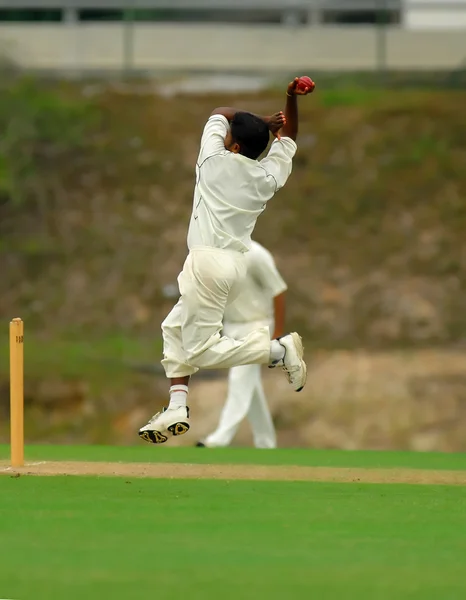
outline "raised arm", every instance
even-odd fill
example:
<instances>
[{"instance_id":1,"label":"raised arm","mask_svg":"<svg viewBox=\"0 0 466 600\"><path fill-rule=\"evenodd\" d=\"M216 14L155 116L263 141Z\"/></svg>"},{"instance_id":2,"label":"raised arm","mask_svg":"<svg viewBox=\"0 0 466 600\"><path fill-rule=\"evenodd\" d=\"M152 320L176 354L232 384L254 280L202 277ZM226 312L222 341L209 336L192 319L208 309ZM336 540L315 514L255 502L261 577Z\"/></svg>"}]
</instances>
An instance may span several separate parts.
<instances>
[{"instance_id":1,"label":"raised arm","mask_svg":"<svg viewBox=\"0 0 466 600\"><path fill-rule=\"evenodd\" d=\"M218 107L212 111L211 116L217 115L221 115L223 116L230 122L232 121L234 117L237 112L244 112L239 109L238 109L231 107Z\"/></svg>"},{"instance_id":2,"label":"raised arm","mask_svg":"<svg viewBox=\"0 0 466 600\"><path fill-rule=\"evenodd\" d=\"M298 113L297 96L302 95L306 95L310 93L315 89L312 86L306 87L299 86L299 78L296 77L288 86L286 94L286 103L284 115L285 117L285 122L280 133L284 137L288 137L295 141L298 133Z\"/></svg>"},{"instance_id":3,"label":"raised arm","mask_svg":"<svg viewBox=\"0 0 466 600\"><path fill-rule=\"evenodd\" d=\"M254 115L264 121L267 124L270 131L274 136L280 139L279 131L283 126L285 122L285 117L282 111L278 111L280 112L270 116L266 116ZM211 116L218 115L222 115L231 123L235 116L239 112L249 112L231 107L218 107L212 111Z\"/></svg>"}]
</instances>

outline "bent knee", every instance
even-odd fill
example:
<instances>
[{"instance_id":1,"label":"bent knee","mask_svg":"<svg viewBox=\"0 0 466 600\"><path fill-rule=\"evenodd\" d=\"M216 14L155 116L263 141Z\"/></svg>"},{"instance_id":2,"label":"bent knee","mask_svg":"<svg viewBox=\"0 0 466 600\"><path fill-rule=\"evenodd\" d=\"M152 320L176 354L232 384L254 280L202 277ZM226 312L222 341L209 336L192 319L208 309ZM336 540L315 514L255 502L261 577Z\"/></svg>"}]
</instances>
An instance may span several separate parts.
<instances>
[{"instance_id":1,"label":"bent knee","mask_svg":"<svg viewBox=\"0 0 466 600\"><path fill-rule=\"evenodd\" d=\"M194 351L187 350L187 352L185 349L186 362L193 367L199 368L203 365L199 364L202 362L200 354Z\"/></svg>"},{"instance_id":2,"label":"bent knee","mask_svg":"<svg viewBox=\"0 0 466 600\"><path fill-rule=\"evenodd\" d=\"M196 340L186 339L186 336L183 336L183 347L187 362L191 365L198 368L204 368L209 367L211 356L209 356L208 350L220 340L220 331L209 337L202 339L200 335Z\"/></svg>"}]
</instances>

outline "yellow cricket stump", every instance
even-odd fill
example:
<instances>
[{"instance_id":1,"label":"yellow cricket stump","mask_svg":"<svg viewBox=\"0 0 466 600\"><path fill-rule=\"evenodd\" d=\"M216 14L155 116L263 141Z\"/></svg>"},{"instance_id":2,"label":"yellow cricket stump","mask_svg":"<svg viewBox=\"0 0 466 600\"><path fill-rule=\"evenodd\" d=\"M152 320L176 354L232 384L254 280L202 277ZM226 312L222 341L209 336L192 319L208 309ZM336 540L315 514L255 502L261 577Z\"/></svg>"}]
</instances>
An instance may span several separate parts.
<instances>
[{"instance_id":1,"label":"yellow cricket stump","mask_svg":"<svg viewBox=\"0 0 466 600\"><path fill-rule=\"evenodd\" d=\"M10 323L10 420L11 466L16 467L24 466L24 326L23 321L19 318L14 318Z\"/></svg>"}]
</instances>

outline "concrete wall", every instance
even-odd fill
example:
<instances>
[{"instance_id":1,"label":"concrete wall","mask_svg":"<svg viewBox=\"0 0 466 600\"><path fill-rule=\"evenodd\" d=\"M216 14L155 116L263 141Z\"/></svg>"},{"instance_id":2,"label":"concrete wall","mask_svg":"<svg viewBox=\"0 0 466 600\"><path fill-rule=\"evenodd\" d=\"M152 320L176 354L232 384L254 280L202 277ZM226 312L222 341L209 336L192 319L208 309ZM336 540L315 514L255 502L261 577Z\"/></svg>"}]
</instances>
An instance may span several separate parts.
<instances>
[{"instance_id":1,"label":"concrete wall","mask_svg":"<svg viewBox=\"0 0 466 600\"><path fill-rule=\"evenodd\" d=\"M71 71L100 70L118 70L123 67L125 55L134 68L140 70L224 69L250 71L319 69L336 70L373 69L377 67L377 29L373 27L319 27L285 28L278 26L243 27L239 26L202 25L145 24L134 26L130 38L121 24L88 25L34 24L2 25L0 27L0 48L27 68ZM450 69L456 67L466 60L466 33L462 31L409 31L399 28L389 28L385 35L386 61L389 69Z\"/></svg>"}]
</instances>

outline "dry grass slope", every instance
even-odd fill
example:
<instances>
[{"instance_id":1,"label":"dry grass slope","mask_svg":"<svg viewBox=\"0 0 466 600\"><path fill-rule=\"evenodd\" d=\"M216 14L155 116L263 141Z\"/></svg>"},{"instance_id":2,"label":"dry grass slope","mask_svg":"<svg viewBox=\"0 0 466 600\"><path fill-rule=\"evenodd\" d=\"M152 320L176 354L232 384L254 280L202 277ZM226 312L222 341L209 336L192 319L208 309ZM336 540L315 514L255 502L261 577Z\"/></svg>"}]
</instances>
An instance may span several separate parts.
<instances>
[{"instance_id":1,"label":"dry grass slope","mask_svg":"<svg viewBox=\"0 0 466 600\"><path fill-rule=\"evenodd\" d=\"M461 430L466 386L460 365L463 354L430 351L428 362L420 349L460 345L466 333L466 122L464 118L465 92L400 92L396 94L320 91L303 103L299 148L292 177L260 218L255 236L273 251L290 288L289 324L305 334L308 350L340 350L327 364L327 371L317 368L306 397L290 411L280 408L288 393L275 383L269 386L283 443L349 447L385 447L465 450ZM82 349L105 358L108 354L139 356L144 340L147 360L158 361L159 322L172 304L163 297L163 287L174 282L186 253L185 236L192 199L193 171L202 125L214 106L230 104L266 114L282 107L282 93L167 98L109 86L57 84L45 88L31 81L10 87L0 111L5 138L0 150L0 313L7 319L19 313L28 323L29 373L27 388L32 437L39 439L101 441L132 440L134 427L163 399L163 387L154 387L151 380L82 361ZM223 384L205 383L198 410L219 402ZM6 365L0 383L0 411L7 415ZM410 347L409 355L385 353ZM111 429L101 427L102 420L113 423Z\"/></svg>"},{"instance_id":2,"label":"dry grass slope","mask_svg":"<svg viewBox=\"0 0 466 600\"><path fill-rule=\"evenodd\" d=\"M299 153L291 180L272 202L258 223L257 237L274 251L291 289L290 318L316 346L379 346L459 341L465 332L466 210L466 174L465 170L466 122L461 117L466 97L462 92L401 92L394 95L369 94L355 97L322 92L303 102ZM163 286L174 281L186 252L185 236L191 204L194 164L202 125L214 105L229 103L268 113L282 106L282 94L173 98L105 90L91 99L79 100L80 89L65 87L61 94L80 106L87 119L79 144L70 142L66 150L54 147L56 157L48 158L42 144L35 145L39 167L22 204L15 204L7 194L1 207L1 309L5 315L19 310L37 328L58 333L67 330L158 332L159 319L167 309L162 293Z\"/></svg>"}]
</instances>

